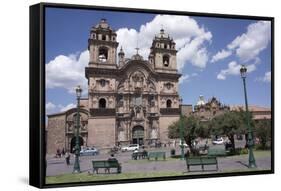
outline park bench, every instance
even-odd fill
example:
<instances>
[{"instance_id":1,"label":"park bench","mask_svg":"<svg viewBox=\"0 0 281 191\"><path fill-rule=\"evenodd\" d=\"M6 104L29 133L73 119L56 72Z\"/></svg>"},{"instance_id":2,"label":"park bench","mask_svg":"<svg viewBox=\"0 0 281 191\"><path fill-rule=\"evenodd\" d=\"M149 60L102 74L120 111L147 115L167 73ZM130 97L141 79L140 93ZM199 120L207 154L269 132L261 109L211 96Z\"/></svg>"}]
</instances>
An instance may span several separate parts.
<instances>
[{"instance_id":1,"label":"park bench","mask_svg":"<svg viewBox=\"0 0 281 191\"><path fill-rule=\"evenodd\" d=\"M112 168L116 168L117 169L117 173L121 173L121 164L117 162L119 161L117 160L101 160L97 161L92 161L93 169L93 173L95 173L95 171L98 175L98 171L101 167L102 168L105 170L105 174L106 172L110 173L110 169Z\"/></svg>"},{"instance_id":2,"label":"park bench","mask_svg":"<svg viewBox=\"0 0 281 191\"><path fill-rule=\"evenodd\" d=\"M152 157L153 158L156 160L160 159L158 158L163 158L164 161L166 159L166 155L165 152L149 152L147 158L149 161Z\"/></svg>"},{"instance_id":3,"label":"park bench","mask_svg":"<svg viewBox=\"0 0 281 191\"><path fill-rule=\"evenodd\" d=\"M226 156L226 152L225 148L221 147L216 147L218 148L209 148L208 151L208 156Z\"/></svg>"},{"instance_id":4,"label":"park bench","mask_svg":"<svg viewBox=\"0 0 281 191\"><path fill-rule=\"evenodd\" d=\"M218 171L218 167L217 158L215 157L190 157L186 158L187 169L189 173L190 171L190 166L201 166L201 170L204 171L204 166L209 165L216 165L216 171Z\"/></svg>"},{"instance_id":5,"label":"park bench","mask_svg":"<svg viewBox=\"0 0 281 191\"><path fill-rule=\"evenodd\" d=\"M143 151L141 152L136 152L132 153L132 159L134 160L147 158L147 151Z\"/></svg>"}]
</instances>

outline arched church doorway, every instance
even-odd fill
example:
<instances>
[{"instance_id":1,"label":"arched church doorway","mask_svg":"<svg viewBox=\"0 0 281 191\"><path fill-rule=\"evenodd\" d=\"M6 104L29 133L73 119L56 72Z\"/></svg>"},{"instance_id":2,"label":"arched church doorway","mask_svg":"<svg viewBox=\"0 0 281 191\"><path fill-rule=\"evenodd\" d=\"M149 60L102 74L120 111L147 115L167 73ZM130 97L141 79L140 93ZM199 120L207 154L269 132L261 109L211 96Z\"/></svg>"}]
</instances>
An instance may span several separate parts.
<instances>
[{"instance_id":1,"label":"arched church doorway","mask_svg":"<svg viewBox=\"0 0 281 191\"><path fill-rule=\"evenodd\" d=\"M133 128L132 135L132 140L133 144L137 144L142 145L144 144L144 128L141 126L136 126Z\"/></svg>"},{"instance_id":2,"label":"arched church doorway","mask_svg":"<svg viewBox=\"0 0 281 191\"><path fill-rule=\"evenodd\" d=\"M70 152L73 153L74 151L74 150L76 143L76 137L74 137L71 139ZM84 141L82 137L80 135L79 138L79 143L80 147L84 145Z\"/></svg>"}]
</instances>

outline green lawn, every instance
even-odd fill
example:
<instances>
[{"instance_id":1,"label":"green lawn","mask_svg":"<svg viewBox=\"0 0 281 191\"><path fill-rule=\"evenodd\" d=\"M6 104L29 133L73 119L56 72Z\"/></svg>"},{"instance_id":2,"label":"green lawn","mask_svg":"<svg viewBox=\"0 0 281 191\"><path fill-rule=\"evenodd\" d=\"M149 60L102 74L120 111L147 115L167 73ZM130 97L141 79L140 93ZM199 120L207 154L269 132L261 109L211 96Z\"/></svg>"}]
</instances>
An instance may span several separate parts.
<instances>
[{"instance_id":1,"label":"green lawn","mask_svg":"<svg viewBox=\"0 0 281 191\"><path fill-rule=\"evenodd\" d=\"M76 174L66 174L57 176L47 177L46 178L46 184L62 183L71 182L80 182L91 181L110 180L130 179L143 178L161 177L168 176L176 176L185 175L181 172L148 172L146 173L131 173L111 174L90 174L86 173Z\"/></svg>"},{"instance_id":2,"label":"green lawn","mask_svg":"<svg viewBox=\"0 0 281 191\"><path fill-rule=\"evenodd\" d=\"M183 176L190 175L203 174L224 173L243 172L252 171L271 170L269 169L228 169L224 171L213 172L215 171L197 172L171 172L173 171L167 172L157 172L137 173L131 173L111 174L90 174L86 173L76 174L68 174L60 175L56 176L46 177L46 184L68 183L75 182L99 181L114 180L120 180L124 179L129 180L127 179L148 178L160 177L171 176Z\"/></svg>"},{"instance_id":3,"label":"green lawn","mask_svg":"<svg viewBox=\"0 0 281 191\"><path fill-rule=\"evenodd\" d=\"M254 153L255 159L267 157L271 157L271 151L269 150L254 150ZM229 156L227 157L238 158L246 158L250 155L246 154L244 154L240 155Z\"/></svg>"}]
</instances>

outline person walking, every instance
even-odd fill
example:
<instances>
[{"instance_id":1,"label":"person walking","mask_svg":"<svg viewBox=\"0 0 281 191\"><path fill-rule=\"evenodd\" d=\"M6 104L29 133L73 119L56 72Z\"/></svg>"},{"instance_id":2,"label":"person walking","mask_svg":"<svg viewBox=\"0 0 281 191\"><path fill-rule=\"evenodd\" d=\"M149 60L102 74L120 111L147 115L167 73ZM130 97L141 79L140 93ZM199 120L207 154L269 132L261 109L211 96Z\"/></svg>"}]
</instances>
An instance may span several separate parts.
<instances>
[{"instance_id":1,"label":"person walking","mask_svg":"<svg viewBox=\"0 0 281 191\"><path fill-rule=\"evenodd\" d=\"M70 154L67 150L65 154L65 156L66 164L69 165L70 165Z\"/></svg>"}]
</instances>

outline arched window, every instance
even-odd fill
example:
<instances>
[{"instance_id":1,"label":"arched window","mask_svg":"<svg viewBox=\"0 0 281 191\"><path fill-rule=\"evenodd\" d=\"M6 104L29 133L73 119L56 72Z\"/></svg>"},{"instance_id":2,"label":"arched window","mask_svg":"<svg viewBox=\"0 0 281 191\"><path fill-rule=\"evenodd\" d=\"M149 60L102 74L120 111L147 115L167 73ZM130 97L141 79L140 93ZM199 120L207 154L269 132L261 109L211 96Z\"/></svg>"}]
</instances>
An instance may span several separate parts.
<instances>
[{"instance_id":1,"label":"arched window","mask_svg":"<svg viewBox=\"0 0 281 191\"><path fill-rule=\"evenodd\" d=\"M102 35L102 40L106 41L104 40L106 40L106 35Z\"/></svg>"},{"instance_id":2,"label":"arched window","mask_svg":"<svg viewBox=\"0 0 281 191\"><path fill-rule=\"evenodd\" d=\"M106 61L108 57L108 49L106 47L103 47L99 48L99 58L98 56L99 60L99 61L103 62L107 62Z\"/></svg>"},{"instance_id":3,"label":"arched window","mask_svg":"<svg viewBox=\"0 0 281 191\"><path fill-rule=\"evenodd\" d=\"M163 65L167 67L169 66L169 56L168 55L164 55L163 58Z\"/></svg>"},{"instance_id":4,"label":"arched window","mask_svg":"<svg viewBox=\"0 0 281 191\"><path fill-rule=\"evenodd\" d=\"M99 101L99 108L106 108L106 100L103 98L102 97Z\"/></svg>"},{"instance_id":5,"label":"arched window","mask_svg":"<svg viewBox=\"0 0 281 191\"><path fill-rule=\"evenodd\" d=\"M166 102L166 106L167 108L171 108L172 102L169 98Z\"/></svg>"}]
</instances>

